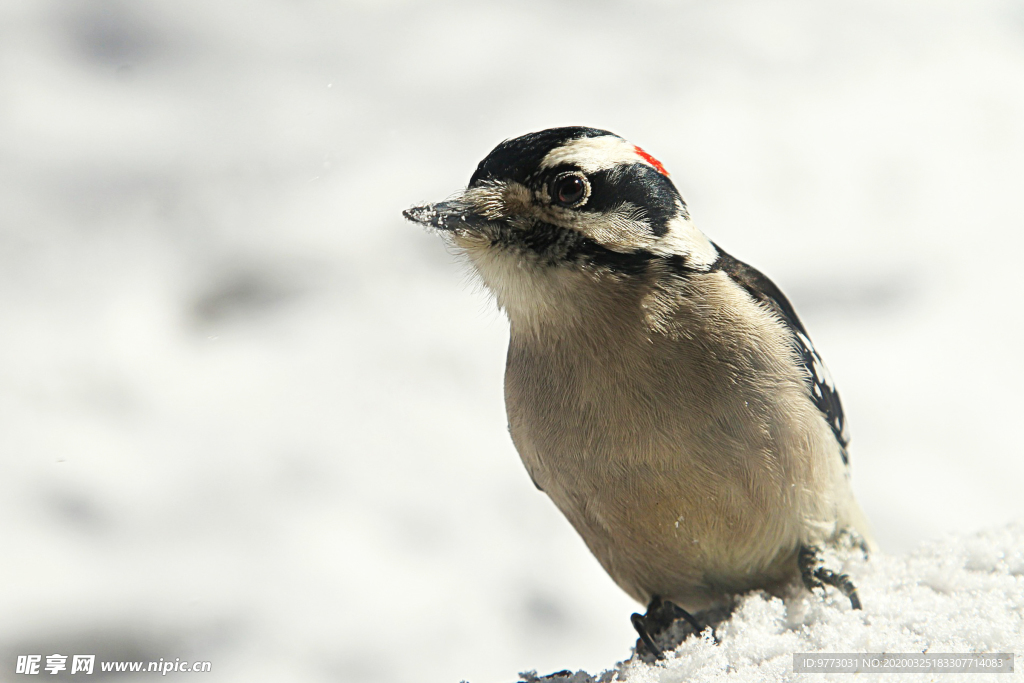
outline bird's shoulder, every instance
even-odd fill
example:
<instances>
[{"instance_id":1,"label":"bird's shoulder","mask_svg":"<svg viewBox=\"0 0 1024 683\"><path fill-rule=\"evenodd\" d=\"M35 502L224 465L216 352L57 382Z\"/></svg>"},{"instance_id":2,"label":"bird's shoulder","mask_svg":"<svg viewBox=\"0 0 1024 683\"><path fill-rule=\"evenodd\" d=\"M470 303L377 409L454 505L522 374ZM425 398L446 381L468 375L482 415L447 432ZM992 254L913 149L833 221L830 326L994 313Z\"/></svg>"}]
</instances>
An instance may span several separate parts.
<instances>
[{"instance_id":1,"label":"bird's shoulder","mask_svg":"<svg viewBox=\"0 0 1024 683\"><path fill-rule=\"evenodd\" d=\"M844 463L848 461L847 447L849 440L845 417L839 395L833 379L791 303L774 282L755 268L733 257L715 244L719 255L710 270L721 272L746 292L755 302L771 311L785 327L791 337L801 365L806 372L806 379L811 399L823 415L841 447Z\"/></svg>"}]
</instances>

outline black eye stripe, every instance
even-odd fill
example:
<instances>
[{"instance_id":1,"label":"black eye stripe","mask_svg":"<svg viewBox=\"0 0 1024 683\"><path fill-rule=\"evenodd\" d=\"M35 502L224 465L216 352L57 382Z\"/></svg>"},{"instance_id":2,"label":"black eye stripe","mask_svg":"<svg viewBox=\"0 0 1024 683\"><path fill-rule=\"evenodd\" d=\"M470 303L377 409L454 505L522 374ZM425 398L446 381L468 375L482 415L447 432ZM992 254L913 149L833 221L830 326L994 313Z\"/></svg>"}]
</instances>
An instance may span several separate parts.
<instances>
[{"instance_id":1,"label":"black eye stripe","mask_svg":"<svg viewBox=\"0 0 1024 683\"><path fill-rule=\"evenodd\" d=\"M681 207L683 216L687 215L685 204L671 180L647 164L635 163L598 171L584 175L577 167L566 165L553 168L534 175L528 182L536 189L547 187L553 203L559 204L552 188L557 179L568 174L577 173L585 176L589 183L589 195L586 201L576 206L577 210L596 213L612 212L627 202L638 207L643 207L645 219L651 227L652 234L659 237L668 233L668 222L674 218Z\"/></svg>"},{"instance_id":2,"label":"black eye stripe","mask_svg":"<svg viewBox=\"0 0 1024 683\"><path fill-rule=\"evenodd\" d=\"M667 233L669 221L677 215L678 207L683 206L685 216L685 204L672 182L655 169L645 164L638 163L590 173L591 195L585 210L597 212L609 212L627 202L644 209L645 217L655 235L660 237Z\"/></svg>"}]
</instances>

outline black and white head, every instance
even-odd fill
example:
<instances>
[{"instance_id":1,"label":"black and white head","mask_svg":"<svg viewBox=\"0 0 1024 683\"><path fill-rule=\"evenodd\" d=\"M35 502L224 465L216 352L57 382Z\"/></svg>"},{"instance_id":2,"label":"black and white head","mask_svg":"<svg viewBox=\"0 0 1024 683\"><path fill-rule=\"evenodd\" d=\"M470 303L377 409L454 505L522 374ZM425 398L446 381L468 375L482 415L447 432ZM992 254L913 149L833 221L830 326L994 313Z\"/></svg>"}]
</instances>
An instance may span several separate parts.
<instances>
[{"instance_id":1,"label":"black and white head","mask_svg":"<svg viewBox=\"0 0 1024 683\"><path fill-rule=\"evenodd\" d=\"M628 282L646 280L651 269L707 270L718 256L714 245L690 223L687 207L662 164L640 148L607 131L582 126L547 129L502 142L479 165L465 190L450 200L404 211L406 218L440 231L455 247L466 254L509 315L573 294L582 282L619 287Z\"/></svg>"},{"instance_id":2,"label":"black and white head","mask_svg":"<svg viewBox=\"0 0 1024 683\"><path fill-rule=\"evenodd\" d=\"M716 320L715 307L748 312L745 321L787 329L793 359L802 368L812 400L825 416L844 452L848 439L838 394L792 305L774 283L757 270L725 253L692 225L685 203L661 163L642 149L609 132L593 128L567 127L544 130L502 142L480 163L466 190L449 200L404 211L407 219L437 230L466 255L512 321L538 331L554 320L630 328L630 310L642 317L642 328L663 331L672 323L680 293L697 300L688 312L702 311ZM722 331L720 344L731 344L730 335L753 335L750 324ZM766 316L750 316L749 302L757 304Z\"/></svg>"}]
</instances>

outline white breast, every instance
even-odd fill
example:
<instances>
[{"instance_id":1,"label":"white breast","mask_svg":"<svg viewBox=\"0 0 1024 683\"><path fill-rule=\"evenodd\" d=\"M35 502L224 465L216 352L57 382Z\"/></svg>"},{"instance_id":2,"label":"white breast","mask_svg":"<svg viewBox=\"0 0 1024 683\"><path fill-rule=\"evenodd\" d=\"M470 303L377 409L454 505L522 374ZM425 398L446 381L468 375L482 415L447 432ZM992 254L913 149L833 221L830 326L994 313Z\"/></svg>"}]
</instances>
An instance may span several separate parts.
<instances>
[{"instance_id":1,"label":"white breast","mask_svg":"<svg viewBox=\"0 0 1024 683\"><path fill-rule=\"evenodd\" d=\"M720 272L694 274L684 287L628 286L590 274L551 269L558 280L540 285L557 297L536 290L534 277L523 278L522 300L532 313L507 305L512 330L506 375L506 402L513 440L532 476L568 518L612 577L641 603L656 594L697 610L727 593L779 584L793 574L798 544L822 541L858 517L836 441L824 420L810 400L784 327Z\"/></svg>"}]
</instances>

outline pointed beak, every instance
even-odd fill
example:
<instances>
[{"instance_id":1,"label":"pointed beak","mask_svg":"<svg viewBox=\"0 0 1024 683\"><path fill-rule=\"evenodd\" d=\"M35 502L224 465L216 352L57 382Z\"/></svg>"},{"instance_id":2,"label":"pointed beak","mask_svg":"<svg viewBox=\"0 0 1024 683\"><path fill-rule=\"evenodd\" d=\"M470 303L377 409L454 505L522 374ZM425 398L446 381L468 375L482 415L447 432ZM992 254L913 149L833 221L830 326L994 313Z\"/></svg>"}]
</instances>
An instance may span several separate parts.
<instances>
[{"instance_id":1,"label":"pointed beak","mask_svg":"<svg viewBox=\"0 0 1024 683\"><path fill-rule=\"evenodd\" d=\"M489 221L473 212L467 204L458 200L452 200L411 208L403 211L403 216L410 221L432 228L445 231L456 231L470 229L477 229Z\"/></svg>"}]
</instances>

